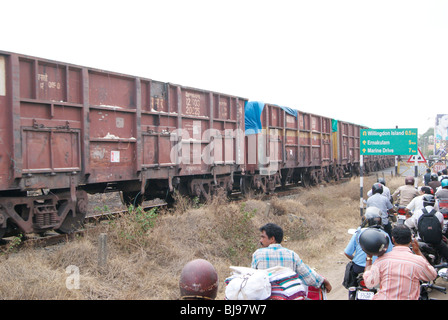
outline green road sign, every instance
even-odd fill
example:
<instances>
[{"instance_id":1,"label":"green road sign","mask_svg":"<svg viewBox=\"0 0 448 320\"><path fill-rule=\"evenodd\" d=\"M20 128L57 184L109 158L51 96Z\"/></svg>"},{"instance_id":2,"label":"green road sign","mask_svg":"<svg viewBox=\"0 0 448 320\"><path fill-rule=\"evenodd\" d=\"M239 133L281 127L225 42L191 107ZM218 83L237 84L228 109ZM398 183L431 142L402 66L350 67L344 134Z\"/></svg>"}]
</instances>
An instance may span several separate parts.
<instances>
[{"instance_id":1,"label":"green road sign","mask_svg":"<svg viewBox=\"0 0 448 320\"><path fill-rule=\"evenodd\" d=\"M418 129L362 129L360 133L361 135L360 139L361 143L360 150L361 155L418 155Z\"/></svg>"}]
</instances>

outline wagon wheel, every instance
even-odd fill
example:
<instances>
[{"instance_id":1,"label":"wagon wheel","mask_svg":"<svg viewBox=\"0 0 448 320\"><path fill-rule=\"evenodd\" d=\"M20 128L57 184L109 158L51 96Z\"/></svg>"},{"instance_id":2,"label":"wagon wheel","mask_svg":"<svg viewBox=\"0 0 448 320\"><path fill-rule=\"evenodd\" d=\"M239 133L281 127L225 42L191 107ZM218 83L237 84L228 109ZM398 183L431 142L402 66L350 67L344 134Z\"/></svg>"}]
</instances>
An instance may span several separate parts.
<instances>
[{"instance_id":1,"label":"wagon wheel","mask_svg":"<svg viewBox=\"0 0 448 320\"><path fill-rule=\"evenodd\" d=\"M302 173L302 183L303 187L309 187L311 184L311 178L309 173Z\"/></svg>"},{"instance_id":2,"label":"wagon wheel","mask_svg":"<svg viewBox=\"0 0 448 320\"><path fill-rule=\"evenodd\" d=\"M247 195L251 194L253 190L252 191L253 187L251 186L251 182L250 178L248 178L244 176L243 175L240 179L240 190L243 195Z\"/></svg>"},{"instance_id":3,"label":"wagon wheel","mask_svg":"<svg viewBox=\"0 0 448 320\"><path fill-rule=\"evenodd\" d=\"M56 231L60 233L67 234L73 233L83 227L87 211L87 201L84 199L78 199L76 206L76 216L73 216L73 211L71 208L68 212L62 224Z\"/></svg>"}]
</instances>

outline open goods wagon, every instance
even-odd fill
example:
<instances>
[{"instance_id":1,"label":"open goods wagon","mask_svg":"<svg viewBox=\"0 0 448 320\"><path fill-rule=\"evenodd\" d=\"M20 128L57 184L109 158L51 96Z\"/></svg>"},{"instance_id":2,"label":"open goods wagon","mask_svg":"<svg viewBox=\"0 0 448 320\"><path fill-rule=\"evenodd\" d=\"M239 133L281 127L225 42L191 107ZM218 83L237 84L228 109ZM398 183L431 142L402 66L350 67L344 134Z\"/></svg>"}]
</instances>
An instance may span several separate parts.
<instances>
[{"instance_id":1,"label":"open goods wagon","mask_svg":"<svg viewBox=\"0 0 448 320\"><path fill-rule=\"evenodd\" d=\"M360 157L360 130L364 128L358 125L342 121L333 121L333 153L335 161L337 165L337 176L342 177L345 173L350 172L357 174L359 173Z\"/></svg>"},{"instance_id":2,"label":"open goods wagon","mask_svg":"<svg viewBox=\"0 0 448 320\"><path fill-rule=\"evenodd\" d=\"M276 186L294 183L300 183L305 186L333 179L339 179L348 174L352 174L352 165L359 165L359 130L357 126L351 126L350 137L346 137L346 133L337 133L342 129L346 130L346 126L339 123L333 119L276 105L250 101L245 107L246 119L246 144L247 148L244 173L241 177L243 185L247 188L260 189L266 192L273 192ZM352 131L358 130L357 134ZM355 155L357 149L357 159Z\"/></svg>"},{"instance_id":3,"label":"open goods wagon","mask_svg":"<svg viewBox=\"0 0 448 320\"><path fill-rule=\"evenodd\" d=\"M296 183L300 181L306 186L312 183L332 178L332 168L333 160L331 150L331 119L272 104L251 101L245 106L246 120L246 144L247 148L244 173L241 177L242 183L246 188L259 189L265 192L273 192L276 186Z\"/></svg>"},{"instance_id":4,"label":"open goods wagon","mask_svg":"<svg viewBox=\"0 0 448 320\"><path fill-rule=\"evenodd\" d=\"M165 197L176 187L185 194L210 196L217 188L231 191L234 172L239 170L238 147L244 136L243 110L246 99L172 84L22 55L0 51L0 238L13 229L28 233L54 229L64 232L71 232L84 220L87 209L87 193L93 193L118 190L122 191L124 202L137 204L142 198Z\"/></svg>"},{"instance_id":5,"label":"open goods wagon","mask_svg":"<svg viewBox=\"0 0 448 320\"><path fill-rule=\"evenodd\" d=\"M299 183L306 187L323 181L338 180L344 177L360 174L360 130L365 128L358 125L272 104L266 104L262 102L251 101L246 104L245 111L245 118L246 148L243 170L237 177L243 190L256 189L271 193L278 186L282 185ZM383 169L393 165L393 157L369 156L364 159L366 171Z\"/></svg>"},{"instance_id":6,"label":"open goods wagon","mask_svg":"<svg viewBox=\"0 0 448 320\"><path fill-rule=\"evenodd\" d=\"M334 158L338 169L338 177L348 173L352 173L358 175L360 171L360 153L361 147L360 130L369 128L355 124L342 121L333 121L334 130L333 136L334 152ZM363 157L363 164L365 172L370 172L380 170L387 168L393 167L395 162L395 156L385 155L387 156L373 155Z\"/></svg>"}]
</instances>

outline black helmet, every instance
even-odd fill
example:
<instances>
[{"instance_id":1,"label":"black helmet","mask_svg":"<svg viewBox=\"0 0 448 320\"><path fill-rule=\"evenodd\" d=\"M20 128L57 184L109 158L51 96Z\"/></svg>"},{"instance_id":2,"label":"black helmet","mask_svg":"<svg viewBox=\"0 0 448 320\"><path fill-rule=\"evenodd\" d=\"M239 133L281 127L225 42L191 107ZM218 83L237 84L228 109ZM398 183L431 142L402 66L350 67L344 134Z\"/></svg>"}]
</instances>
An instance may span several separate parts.
<instances>
[{"instance_id":1,"label":"black helmet","mask_svg":"<svg viewBox=\"0 0 448 320\"><path fill-rule=\"evenodd\" d=\"M380 193L381 195L383 192L383 185L380 183L375 183L374 185L373 183L372 190L372 194Z\"/></svg>"},{"instance_id":2,"label":"black helmet","mask_svg":"<svg viewBox=\"0 0 448 320\"><path fill-rule=\"evenodd\" d=\"M369 228L362 232L359 238L359 242L361 247L366 254L371 255L379 256L385 253L388 247L389 242L387 234L375 228Z\"/></svg>"},{"instance_id":3,"label":"black helmet","mask_svg":"<svg viewBox=\"0 0 448 320\"><path fill-rule=\"evenodd\" d=\"M384 178L380 177L377 182L383 184L381 185L386 186L386 180Z\"/></svg>"},{"instance_id":4,"label":"black helmet","mask_svg":"<svg viewBox=\"0 0 448 320\"><path fill-rule=\"evenodd\" d=\"M182 270L179 285L180 287L181 299L215 299L217 295L218 285L218 276L216 271L212 264L203 259L197 259L187 263Z\"/></svg>"},{"instance_id":5,"label":"black helmet","mask_svg":"<svg viewBox=\"0 0 448 320\"><path fill-rule=\"evenodd\" d=\"M435 204L435 197L433 195L429 194L425 194L423 197L423 205L424 207L428 206L432 206L432 208Z\"/></svg>"},{"instance_id":6,"label":"black helmet","mask_svg":"<svg viewBox=\"0 0 448 320\"><path fill-rule=\"evenodd\" d=\"M438 175L436 173L432 173L431 176L431 180L434 181L438 181Z\"/></svg>"}]
</instances>

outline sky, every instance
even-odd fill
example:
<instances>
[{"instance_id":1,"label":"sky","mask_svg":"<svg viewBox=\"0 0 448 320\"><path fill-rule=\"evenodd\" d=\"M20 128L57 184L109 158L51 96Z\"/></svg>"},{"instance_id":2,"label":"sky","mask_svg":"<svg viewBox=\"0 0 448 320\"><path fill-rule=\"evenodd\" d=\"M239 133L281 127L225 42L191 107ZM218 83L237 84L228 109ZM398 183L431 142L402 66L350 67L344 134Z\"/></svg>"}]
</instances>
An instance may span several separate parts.
<instances>
[{"instance_id":1,"label":"sky","mask_svg":"<svg viewBox=\"0 0 448 320\"><path fill-rule=\"evenodd\" d=\"M377 129L388 128L417 128L420 135L435 124L435 115L448 113L448 0L172 0L101 0L53 1L18 0L2 2L0 14L0 50L7 51L166 82L243 97L251 100L280 105Z\"/></svg>"}]
</instances>

